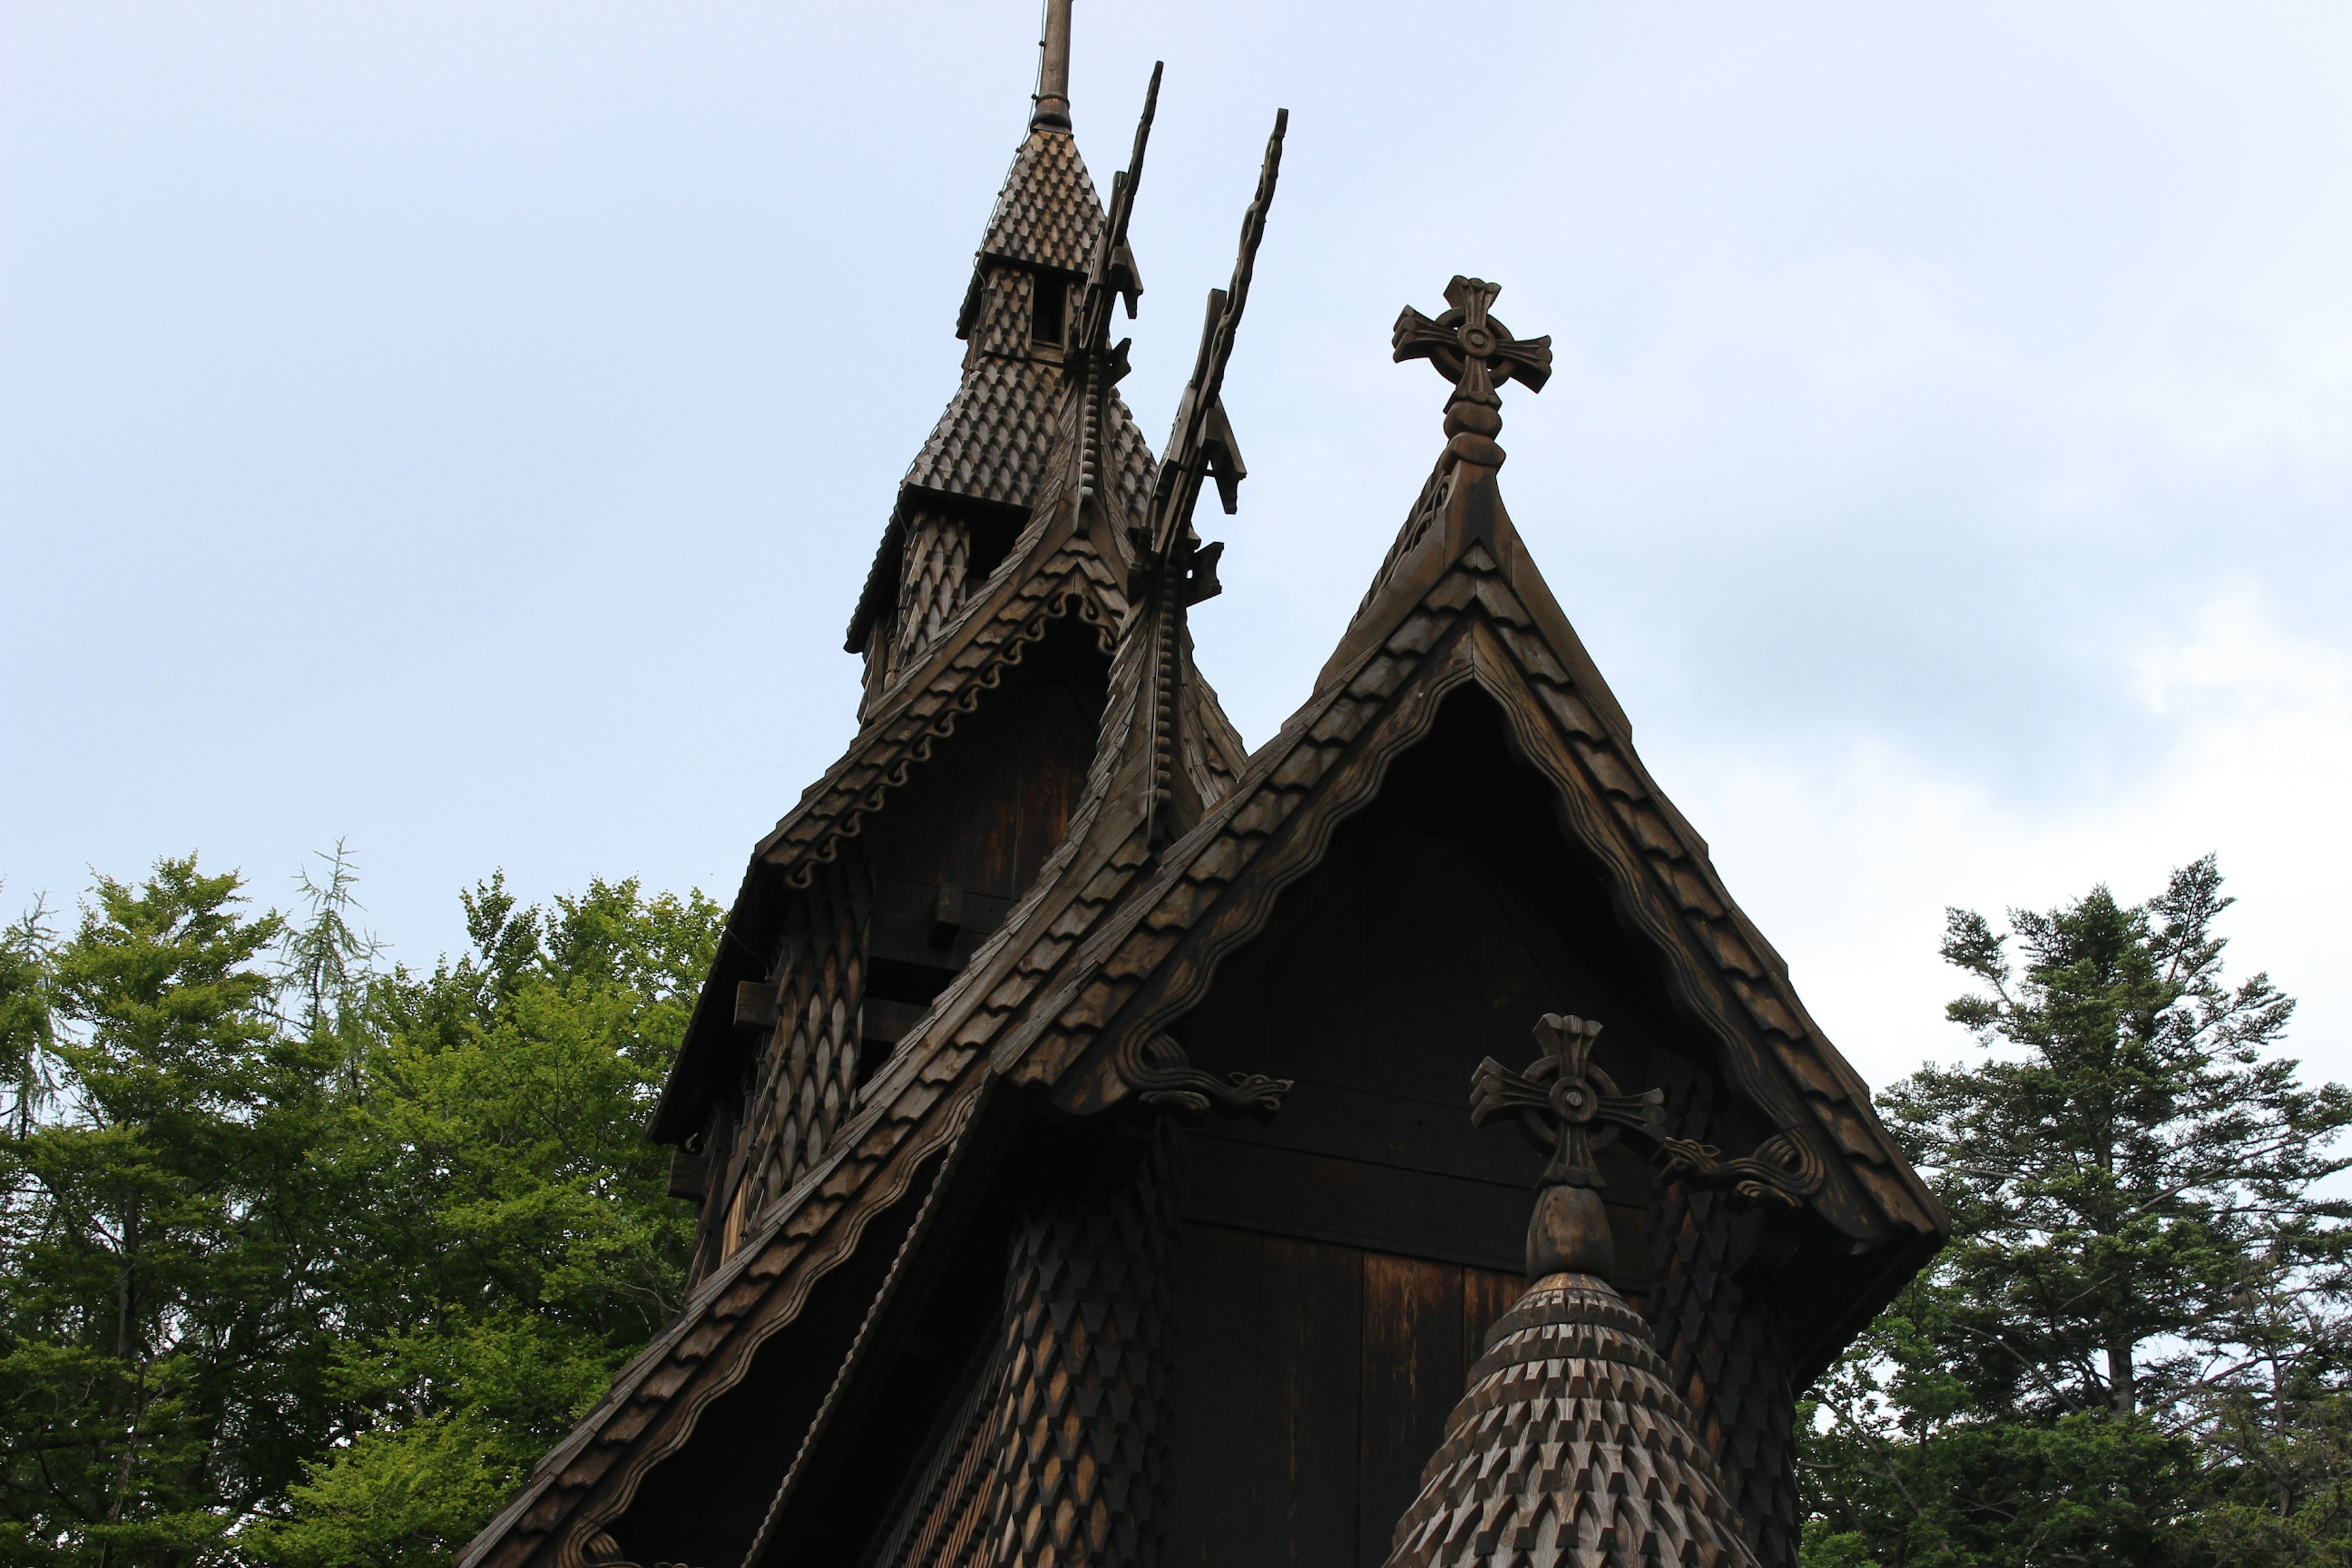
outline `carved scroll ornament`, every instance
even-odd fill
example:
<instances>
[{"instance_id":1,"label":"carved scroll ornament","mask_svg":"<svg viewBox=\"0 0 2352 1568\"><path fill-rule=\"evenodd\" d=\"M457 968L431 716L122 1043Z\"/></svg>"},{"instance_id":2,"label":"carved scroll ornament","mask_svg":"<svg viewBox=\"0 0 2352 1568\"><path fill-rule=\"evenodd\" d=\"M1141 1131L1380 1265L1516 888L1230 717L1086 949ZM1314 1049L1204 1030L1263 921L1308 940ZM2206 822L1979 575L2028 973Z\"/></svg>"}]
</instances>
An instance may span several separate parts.
<instances>
[{"instance_id":1,"label":"carved scroll ornament","mask_svg":"<svg viewBox=\"0 0 2352 1568\"><path fill-rule=\"evenodd\" d=\"M1142 1105L1198 1116L1214 1110L1230 1115L1270 1116L1278 1110L1293 1081L1238 1071L1220 1077L1193 1066L1179 1042L1164 1032L1133 1038L1120 1046L1113 1057L1114 1070Z\"/></svg>"}]
</instances>

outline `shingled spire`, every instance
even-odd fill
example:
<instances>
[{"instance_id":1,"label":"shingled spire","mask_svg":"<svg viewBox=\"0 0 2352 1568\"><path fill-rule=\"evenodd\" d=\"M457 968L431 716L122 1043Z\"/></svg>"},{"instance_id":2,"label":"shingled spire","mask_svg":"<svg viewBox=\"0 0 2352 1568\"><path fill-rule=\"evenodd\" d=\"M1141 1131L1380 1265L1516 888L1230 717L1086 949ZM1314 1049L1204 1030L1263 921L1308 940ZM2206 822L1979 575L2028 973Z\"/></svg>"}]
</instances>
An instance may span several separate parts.
<instances>
[{"instance_id":1,"label":"shingled spire","mask_svg":"<svg viewBox=\"0 0 2352 1568\"><path fill-rule=\"evenodd\" d=\"M1598 1023L1547 1014L1535 1027L1543 1055L1526 1075L1484 1061L1474 1081L1473 1123L1506 1110L1517 1111L1555 1152L1541 1179L1527 1239L1528 1289L1493 1328L1415 1500L1398 1524L1387 1568L1612 1568L1653 1563L1691 1568L1754 1568L1755 1561L1720 1471L1644 1321L1609 1283L1617 1265L1592 1151L1616 1131L1654 1125L1662 1094L1623 1095L1591 1059Z\"/></svg>"},{"instance_id":2,"label":"shingled spire","mask_svg":"<svg viewBox=\"0 0 2352 1568\"><path fill-rule=\"evenodd\" d=\"M1035 500L1054 437L1060 393L1076 359L1074 305L1087 279L1105 229L1105 211L1072 134L1068 90L1070 0L1049 0L1034 114L987 223L954 330L967 344L960 386L903 479L879 548L848 627L845 647L866 658L866 710L933 646L965 600L1004 558ZM1113 393L1097 437L1107 481L1135 513L1149 495L1156 466L1128 410ZM1131 256L1121 247L1113 269L1131 311L1142 287Z\"/></svg>"}]
</instances>

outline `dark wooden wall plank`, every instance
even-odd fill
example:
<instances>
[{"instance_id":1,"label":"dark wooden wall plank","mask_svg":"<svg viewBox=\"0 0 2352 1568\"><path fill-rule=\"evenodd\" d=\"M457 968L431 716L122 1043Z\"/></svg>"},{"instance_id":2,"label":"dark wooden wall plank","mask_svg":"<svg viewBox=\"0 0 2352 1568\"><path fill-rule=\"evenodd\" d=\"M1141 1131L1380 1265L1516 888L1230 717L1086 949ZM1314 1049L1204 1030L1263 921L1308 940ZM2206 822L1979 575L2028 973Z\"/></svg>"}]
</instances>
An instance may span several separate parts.
<instances>
[{"instance_id":1,"label":"dark wooden wall plank","mask_svg":"<svg viewBox=\"0 0 2352 1568\"><path fill-rule=\"evenodd\" d=\"M1259 1512L1272 1538L1287 1547L1276 1560L1293 1568L1356 1568L1358 1436L1363 1347L1361 1328L1362 1255L1354 1248L1270 1237L1263 1242L1261 1334L1263 1338L1261 1407L1276 1448Z\"/></svg>"},{"instance_id":2,"label":"dark wooden wall plank","mask_svg":"<svg viewBox=\"0 0 2352 1568\"><path fill-rule=\"evenodd\" d=\"M1056 627L1008 674L999 689L919 766L890 812L871 824L866 833L868 863L875 875L1013 899L1025 889L1065 833L1096 749L1108 666L1084 628Z\"/></svg>"},{"instance_id":3,"label":"dark wooden wall plank","mask_svg":"<svg viewBox=\"0 0 2352 1568\"><path fill-rule=\"evenodd\" d=\"M1363 1254L1362 1420L1360 1436L1358 1553L1360 1568L1378 1568L1386 1559L1395 1524L1418 1491L1422 1467L1443 1438L1445 1418L1465 1390L1462 1323L1465 1293L1461 1266L1370 1252Z\"/></svg>"},{"instance_id":4,"label":"dark wooden wall plank","mask_svg":"<svg viewBox=\"0 0 2352 1568\"><path fill-rule=\"evenodd\" d=\"M1265 1121L1217 1122L1201 1130L1197 1217L1453 1262L1505 1269L1521 1257L1528 1197L1545 1156L1507 1126L1475 1131L1467 1122L1468 1083L1483 1056L1518 1066L1533 1055L1530 1028L1545 1011L1570 1011L1605 1022L1598 1059L1628 1092L1649 1086L1654 1059L1675 1062L1714 1048L1669 1002L1656 957L1619 925L1601 873L1561 840L1547 787L1506 754L1499 731L1471 705L1448 714L1428 743L1398 761L1380 799L1340 826L1321 863L1283 895L1262 935L1222 962L1212 993L1178 1026L1188 1054L1206 1070L1258 1072L1294 1080L1281 1113ZM1644 1161L1625 1149L1602 1154L1621 1242L1614 1282L1631 1297L1647 1292L1646 1216L1656 1189Z\"/></svg>"},{"instance_id":5,"label":"dark wooden wall plank","mask_svg":"<svg viewBox=\"0 0 2352 1568\"><path fill-rule=\"evenodd\" d=\"M1418 1490L1421 1468L1436 1447L1489 1325L1520 1293L1519 1278L1507 1272L1187 1221L1179 1275L1165 1560L1168 1568L1380 1568L1397 1521Z\"/></svg>"},{"instance_id":6,"label":"dark wooden wall plank","mask_svg":"<svg viewBox=\"0 0 2352 1568\"><path fill-rule=\"evenodd\" d=\"M1463 1283L1463 1367L1465 1379L1483 1351L1487 1331L1525 1289L1527 1282L1520 1274L1477 1268L1465 1268Z\"/></svg>"},{"instance_id":7,"label":"dark wooden wall plank","mask_svg":"<svg viewBox=\"0 0 2352 1568\"><path fill-rule=\"evenodd\" d=\"M1170 1443L1168 1531L1163 1542L1164 1568L1217 1568L1265 1561L1255 1505L1262 1458L1256 1394L1262 1377L1259 1352L1260 1268L1265 1237L1221 1227L1186 1225L1179 1259Z\"/></svg>"},{"instance_id":8,"label":"dark wooden wall plank","mask_svg":"<svg viewBox=\"0 0 2352 1568\"><path fill-rule=\"evenodd\" d=\"M1466 1264L1505 1268L1523 1257L1528 1202L1526 1189L1211 1137L1197 1138L1187 1213L1206 1222Z\"/></svg>"},{"instance_id":9,"label":"dark wooden wall plank","mask_svg":"<svg viewBox=\"0 0 2352 1568\"><path fill-rule=\"evenodd\" d=\"M1600 868L1562 841L1547 789L1507 756L1497 730L1471 705L1443 718L1429 743L1396 763L1380 800L1341 826L1322 863L1287 892L1258 940L1224 959L1211 994L1177 1026L1188 1052L1204 1069L1265 1073L1296 1080L1282 1113L1265 1122L1214 1122L1195 1131L1180 1322L1171 1515L1181 1568L1377 1568L1494 1322L1518 1299L1529 1194L1544 1157L1505 1127L1477 1132L1467 1124L1468 1081L1481 1056L1524 1063L1538 1015L1568 1010L1605 1021L1599 1061L1630 1092L1655 1082L1659 1064L1704 1076L1714 1047L1670 1002L1656 956L1618 923ZM1658 1186L1630 1149L1602 1152L1620 1288L1637 1300L1653 1288L1648 1221Z\"/></svg>"}]
</instances>

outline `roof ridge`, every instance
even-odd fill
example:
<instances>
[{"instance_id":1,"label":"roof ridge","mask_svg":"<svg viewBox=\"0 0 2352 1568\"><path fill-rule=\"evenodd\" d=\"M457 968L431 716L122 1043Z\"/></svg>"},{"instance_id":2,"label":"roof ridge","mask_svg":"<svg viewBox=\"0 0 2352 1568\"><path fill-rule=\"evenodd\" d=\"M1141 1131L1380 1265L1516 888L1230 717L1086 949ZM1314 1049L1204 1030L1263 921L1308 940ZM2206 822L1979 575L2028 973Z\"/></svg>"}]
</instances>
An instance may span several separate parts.
<instances>
[{"instance_id":1,"label":"roof ridge","mask_svg":"<svg viewBox=\"0 0 2352 1568\"><path fill-rule=\"evenodd\" d=\"M1491 561L1538 620L1594 710L1630 743L1633 729L1629 719L1532 560L1504 504L1496 478L1503 454L1496 448L1492 463L1472 460L1450 446L1440 457L1357 614L1317 678L1316 689L1324 689L1378 646L1473 547L1484 546Z\"/></svg>"}]
</instances>

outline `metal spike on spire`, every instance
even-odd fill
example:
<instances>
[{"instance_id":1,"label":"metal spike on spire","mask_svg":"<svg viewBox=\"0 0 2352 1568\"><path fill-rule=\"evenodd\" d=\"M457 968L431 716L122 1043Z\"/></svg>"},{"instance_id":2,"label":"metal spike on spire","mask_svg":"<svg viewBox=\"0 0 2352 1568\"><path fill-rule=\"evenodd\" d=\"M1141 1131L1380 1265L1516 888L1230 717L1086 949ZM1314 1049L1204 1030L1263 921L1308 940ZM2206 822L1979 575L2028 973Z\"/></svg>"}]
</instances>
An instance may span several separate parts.
<instances>
[{"instance_id":1,"label":"metal spike on spire","mask_svg":"<svg viewBox=\"0 0 2352 1568\"><path fill-rule=\"evenodd\" d=\"M1045 0L1039 81L1031 124L1033 128L1048 127L1066 130L1071 126L1068 79L1072 0Z\"/></svg>"}]
</instances>

